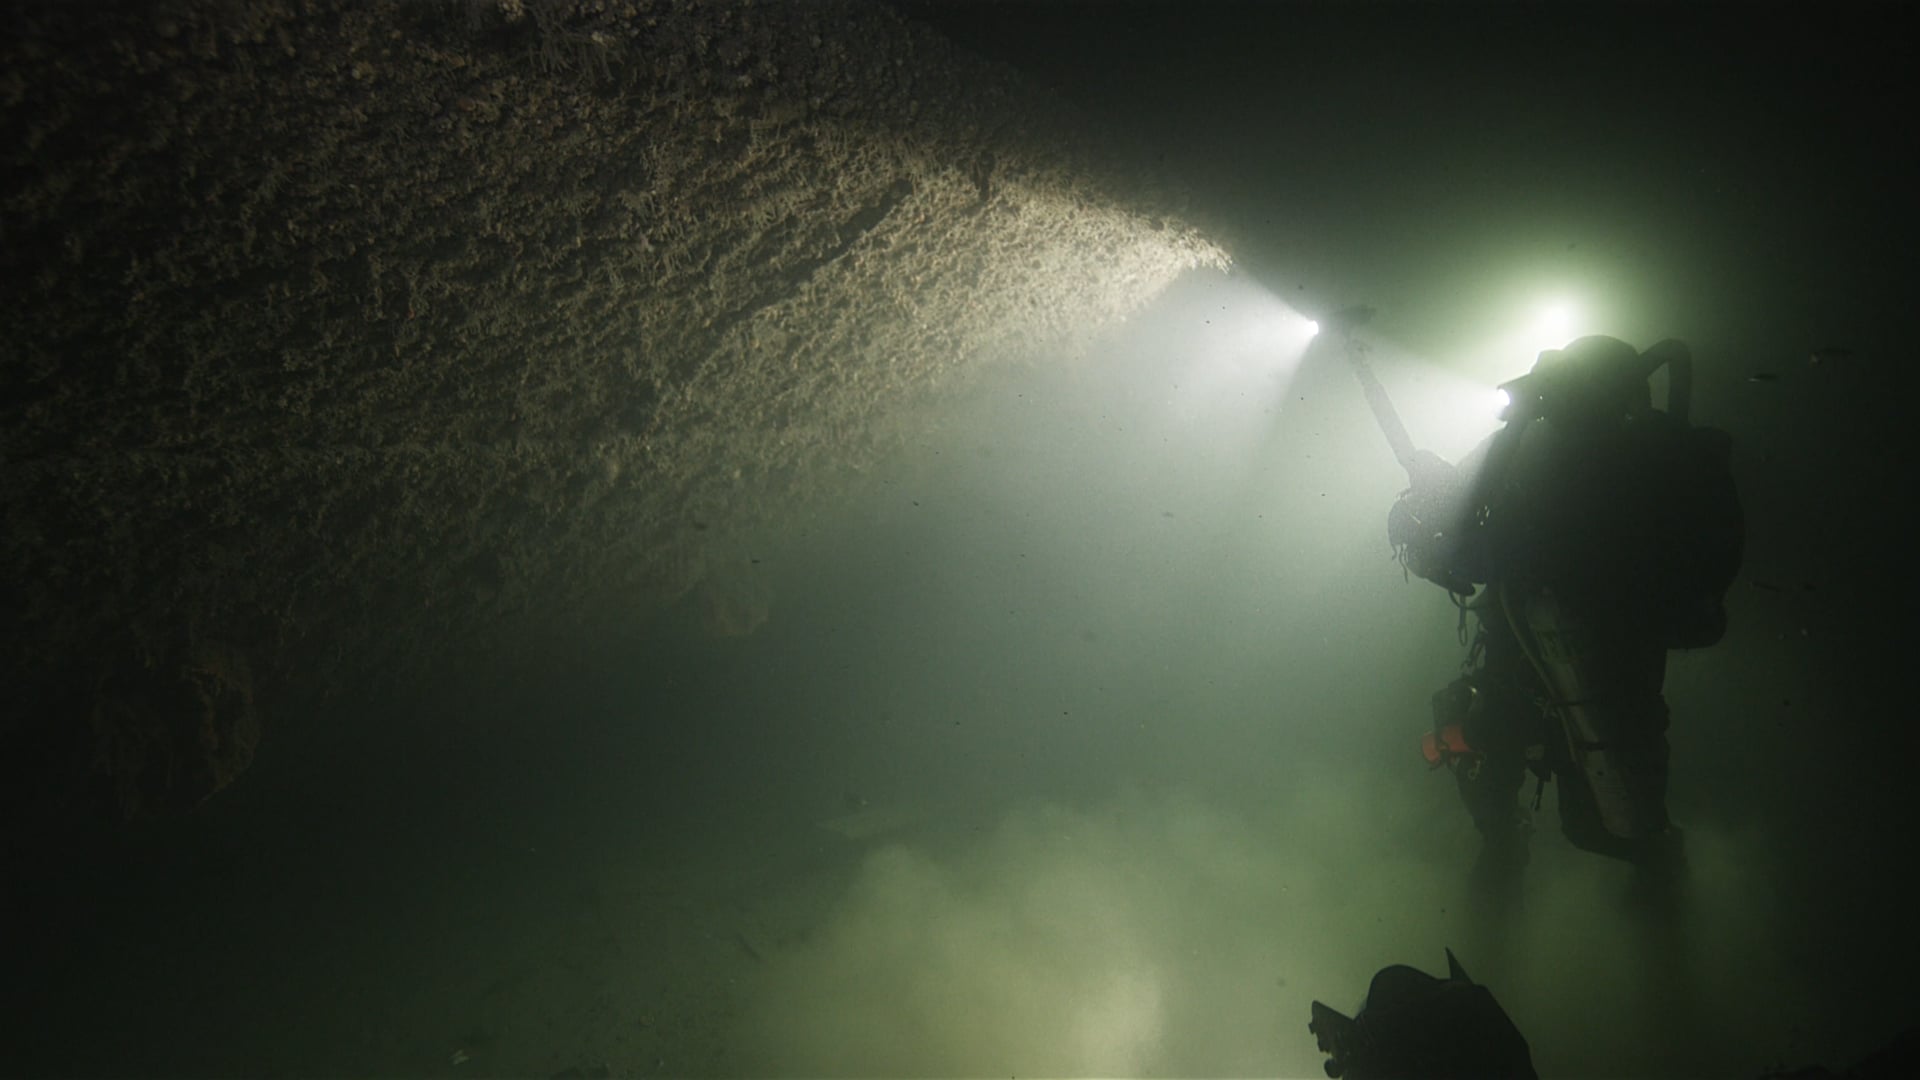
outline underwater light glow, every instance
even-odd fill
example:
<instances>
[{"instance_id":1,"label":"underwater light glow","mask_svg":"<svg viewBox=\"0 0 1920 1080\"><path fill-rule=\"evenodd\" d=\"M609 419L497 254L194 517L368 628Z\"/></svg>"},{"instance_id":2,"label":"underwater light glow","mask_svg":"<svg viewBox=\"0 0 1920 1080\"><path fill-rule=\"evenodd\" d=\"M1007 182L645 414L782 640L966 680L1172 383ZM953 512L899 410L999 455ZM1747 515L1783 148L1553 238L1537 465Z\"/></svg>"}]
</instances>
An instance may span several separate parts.
<instances>
[{"instance_id":1,"label":"underwater light glow","mask_svg":"<svg viewBox=\"0 0 1920 1080\"><path fill-rule=\"evenodd\" d=\"M1577 337L1582 319L1579 307L1571 299L1557 298L1541 305L1524 334L1529 352L1534 353L1562 347Z\"/></svg>"},{"instance_id":2,"label":"underwater light glow","mask_svg":"<svg viewBox=\"0 0 1920 1080\"><path fill-rule=\"evenodd\" d=\"M1205 432L1205 440L1213 447L1239 447L1242 458L1250 458L1270 432L1293 379L1313 339L1313 322L1256 280L1246 276L1197 274L1155 301L1167 317L1162 324L1136 326L1130 341L1144 355L1157 355L1158 360L1142 373L1139 392L1163 402L1169 431Z\"/></svg>"},{"instance_id":3,"label":"underwater light glow","mask_svg":"<svg viewBox=\"0 0 1920 1080\"><path fill-rule=\"evenodd\" d=\"M1434 359L1486 385L1499 385L1530 370L1544 351L1559 349L1582 336L1602 332L1614 316L1602 298L1576 289L1557 287L1550 290L1528 286L1485 306L1482 317L1489 330L1484 337L1473 338L1451 348L1448 355Z\"/></svg>"},{"instance_id":4,"label":"underwater light glow","mask_svg":"<svg viewBox=\"0 0 1920 1080\"><path fill-rule=\"evenodd\" d=\"M1578 317L1578 309L1570 300L1560 299L1548 303L1542 307L1537 321L1542 330L1552 333L1565 333L1570 332Z\"/></svg>"}]
</instances>

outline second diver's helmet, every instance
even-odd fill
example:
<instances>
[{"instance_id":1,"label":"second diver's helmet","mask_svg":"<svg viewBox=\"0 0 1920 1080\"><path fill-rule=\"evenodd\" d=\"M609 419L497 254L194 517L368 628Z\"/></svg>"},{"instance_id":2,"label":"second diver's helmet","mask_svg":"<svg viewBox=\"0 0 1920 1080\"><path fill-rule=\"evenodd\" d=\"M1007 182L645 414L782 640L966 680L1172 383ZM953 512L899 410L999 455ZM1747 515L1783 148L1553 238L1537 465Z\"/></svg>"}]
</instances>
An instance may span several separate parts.
<instances>
[{"instance_id":1,"label":"second diver's helmet","mask_svg":"<svg viewBox=\"0 0 1920 1080\"><path fill-rule=\"evenodd\" d=\"M1579 338L1562 348L1541 351L1531 372L1502 385L1510 400L1502 419L1517 422L1539 419L1571 423L1587 420L1616 419L1650 407L1648 359L1624 341L1601 334Z\"/></svg>"}]
</instances>

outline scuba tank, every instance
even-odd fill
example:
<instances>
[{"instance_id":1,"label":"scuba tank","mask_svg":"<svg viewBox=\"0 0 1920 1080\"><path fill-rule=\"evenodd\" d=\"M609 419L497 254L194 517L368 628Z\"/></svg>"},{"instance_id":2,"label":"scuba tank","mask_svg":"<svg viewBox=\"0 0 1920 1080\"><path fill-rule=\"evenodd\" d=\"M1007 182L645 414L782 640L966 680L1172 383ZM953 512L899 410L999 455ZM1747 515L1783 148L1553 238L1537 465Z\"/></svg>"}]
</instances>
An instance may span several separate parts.
<instances>
[{"instance_id":1,"label":"scuba tank","mask_svg":"<svg viewBox=\"0 0 1920 1080\"><path fill-rule=\"evenodd\" d=\"M1668 600L1661 619L1668 649L1691 649L1712 646L1724 636L1727 620L1723 598L1738 574L1744 551L1744 514L1731 471L1732 436L1720 428L1691 425L1689 418L1692 382L1691 355L1684 344L1670 339L1657 344L1642 354L1650 360L1649 376L1664 364L1669 370L1668 416L1682 427L1684 442L1677 464L1675 512L1668 519L1671 558Z\"/></svg>"},{"instance_id":2,"label":"scuba tank","mask_svg":"<svg viewBox=\"0 0 1920 1080\"><path fill-rule=\"evenodd\" d=\"M1620 715L1619 689L1599 679L1594 629L1573 613L1550 588L1538 588L1520 593L1501 587L1500 606L1532 667L1549 693L1552 710L1559 716L1567 757L1584 777L1602 828L1612 839L1634 841L1665 826L1664 815L1635 796L1636 764L1614 738L1634 719Z\"/></svg>"}]
</instances>

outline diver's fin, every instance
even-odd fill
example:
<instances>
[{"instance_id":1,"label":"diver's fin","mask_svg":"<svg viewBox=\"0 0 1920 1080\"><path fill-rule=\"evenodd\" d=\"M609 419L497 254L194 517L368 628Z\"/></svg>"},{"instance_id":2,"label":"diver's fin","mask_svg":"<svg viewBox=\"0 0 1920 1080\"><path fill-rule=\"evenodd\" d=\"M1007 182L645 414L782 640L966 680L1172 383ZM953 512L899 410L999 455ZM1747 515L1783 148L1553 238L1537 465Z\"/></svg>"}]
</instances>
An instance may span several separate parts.
<instances>
[{"instance_id":1,"label":"diver's fin","mask_svg":"<svg viewBox=\"0 0 1920 1080\"><path fill-rule=\"evenodd\" d=\"M1449 947L1446 951L1449 969L1449 980L1468 985L1473 985L1472 981Z\"/></svg>"},{"instance_id":2,"label":"diver's fin","mask_svg":"<svg viewBox=\"0 0 1920 1080\"><path fill-rule=\"evenodd\" d=\"M1330 1058L1324 1064L1327 1075L1335 1079L1342 1075L1357 1022L1316 1000L1311 1003L1310 1032L1316 1036L1318 1050Z\"/></svg>"}]
</instances>

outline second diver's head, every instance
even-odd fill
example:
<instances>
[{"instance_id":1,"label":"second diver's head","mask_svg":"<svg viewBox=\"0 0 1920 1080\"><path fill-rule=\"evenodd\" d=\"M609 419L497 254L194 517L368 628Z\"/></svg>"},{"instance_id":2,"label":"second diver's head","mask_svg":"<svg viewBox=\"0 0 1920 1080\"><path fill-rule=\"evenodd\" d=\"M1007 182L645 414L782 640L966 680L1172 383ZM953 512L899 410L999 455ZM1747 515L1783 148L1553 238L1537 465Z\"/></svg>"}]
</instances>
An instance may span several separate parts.
<instances>
[{"instance_id":1,"label":"second diver's head","mask_svg":"<svg viewBox=\"0 0 1920 1080\"><path fill-rule=\"evenodd\" d=\"M1616 338L1600 335L1579 338L1562 348L1542 351L1530 373L1503 385L1511 400L1504 418L1513 421L1543 419L1560 424L1580 424L1618 420L1650 407L1650 393L1647 383L1647 363L1633 347Z\"/></svg>"}]
</instances>

